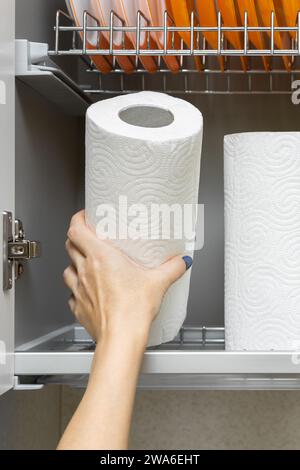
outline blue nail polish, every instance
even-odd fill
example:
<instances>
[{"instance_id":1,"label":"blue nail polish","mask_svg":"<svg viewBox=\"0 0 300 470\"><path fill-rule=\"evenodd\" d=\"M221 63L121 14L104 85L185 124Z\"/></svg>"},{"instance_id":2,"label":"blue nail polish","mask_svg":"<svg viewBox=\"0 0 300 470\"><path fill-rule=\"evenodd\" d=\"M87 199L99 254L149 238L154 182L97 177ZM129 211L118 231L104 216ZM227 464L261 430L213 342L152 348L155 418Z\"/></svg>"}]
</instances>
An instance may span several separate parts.
<instances>
[{"instance_id":1,"label":"blue nail polish","mask_svg":"<svg viewBox=\"0 0 300 470\"><path fill-rule=\"evenodd\" d=\"M193 263L193 259L189 256L183 256L182 258L184 261L186 265L186 270L190 269L190 267L191 267Z\"/></svg>"}]
</instances>

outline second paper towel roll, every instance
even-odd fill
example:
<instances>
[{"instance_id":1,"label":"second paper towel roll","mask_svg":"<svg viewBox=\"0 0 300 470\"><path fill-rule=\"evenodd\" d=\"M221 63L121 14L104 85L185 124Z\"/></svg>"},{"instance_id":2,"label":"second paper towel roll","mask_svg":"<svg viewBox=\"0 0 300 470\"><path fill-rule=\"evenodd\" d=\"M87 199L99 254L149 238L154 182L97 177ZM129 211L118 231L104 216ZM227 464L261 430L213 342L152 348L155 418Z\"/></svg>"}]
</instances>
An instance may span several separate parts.
<instances>
[{"instance_id":1,"label":"second paper towel roll","mask_svg":"<svg viewBox=\"0 0 300 470\"><path fill-rule=\"evenodd\" d=\"M300 133L248 133L225 136L225 156L224 161L225 183L225 316L226 350L299 350L300 344Z\"/></svg>"},{"instance_id":2,"label":"second paper towel roll","mask_svg":"<svg viewBox=\"0 0 300 470\"><path fill-rule=\"evenodd\" d=\"M106 204L115 207L117 217L121 217L120 195L129 208L136 204L141 204L150 210L152 204L165 204L169 207L175 204L197 204L199 186L203 123L201 114L197 108L187 102L161 93L149 92L142 92L97 102L87 110L86 133L86 210L87 222L96 229L99 221L99 206ZM190 270L166 292L159 314L152 325L148 346L156 345L172 340L176 335L181 327L186 315L190 278ZM117 238L112 237L115 244L136 261L148 267L157 266L170 257L186 252L185 239L132 239L126 236L121 238L118 231ZM146 228L141 220L141 232Z\"/></svg>"}]
</instances>

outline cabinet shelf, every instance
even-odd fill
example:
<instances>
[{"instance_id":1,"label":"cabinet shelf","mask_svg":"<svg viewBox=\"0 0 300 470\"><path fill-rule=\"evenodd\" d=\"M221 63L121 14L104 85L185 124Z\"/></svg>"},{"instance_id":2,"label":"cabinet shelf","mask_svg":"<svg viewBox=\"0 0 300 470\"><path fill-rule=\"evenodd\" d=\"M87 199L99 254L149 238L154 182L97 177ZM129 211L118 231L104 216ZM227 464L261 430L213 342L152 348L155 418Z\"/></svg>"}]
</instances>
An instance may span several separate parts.
<instances>
[{"instance_id":1,"label":"cabinet shelf","mask_svg":"<svg viewBox=\"0 0 300 470\"><path fill-rule=\"evenodd\" d=\"M297 353L289 352L247 352L243 351L229 352L224 351L224 328L184 327L172 342L153 348L148 348L145 353L141 373L140 386L146 388L165 388L244 389L279 389L300 388L300 363ZM56 376L61 384L62 376L68 376L67 381L80 384L89 371L93 360L94 344L83 328L77 325L71 325L17 348L15 355L15 374L21 377L30 376L39 376L41 381L47 383L51 380L50 376Z\"/></svg>"}]
</instances>

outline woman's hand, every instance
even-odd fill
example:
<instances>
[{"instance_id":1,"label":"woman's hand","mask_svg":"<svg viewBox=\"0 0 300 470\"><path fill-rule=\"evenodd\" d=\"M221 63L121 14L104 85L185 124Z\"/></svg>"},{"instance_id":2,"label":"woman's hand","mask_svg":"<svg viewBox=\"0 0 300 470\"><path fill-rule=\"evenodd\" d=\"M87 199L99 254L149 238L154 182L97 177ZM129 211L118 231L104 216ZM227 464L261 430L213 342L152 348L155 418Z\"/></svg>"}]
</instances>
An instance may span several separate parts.
<instances>
[{"instance_id":1,"label":"woman's hand","mask_svg":"<svg viewBox=\"0 0 300 470\"><path fill-rule=\"evenodd\" d=\"M178 256L171 259L157 268L149 269L137 264L109 242L98 238L85 223L84 210L73 217L70 225L66 247L72 263L64 272L64 281L73 294L69 302L70 307L77 319L86 329L96 342L104 335L137 335L146 342L150 326L158 311L164 295L167 290L192 264L192 258Z\"/></svg>"},{"instance_id":2,"label":"woman's hand","mask_svg":"<svg viewBox=\"0 0 300 470\"><path fill-rule=\"evenodd\" d=\"M192 258L177 256L155 269L147 269L135 263L110 243L99 239L85 224L84 211L73 216L66 245L72 264L64 273L64 278L73 295L70 301L70 306L76 317L98 343L95 352L90 377L86 391L59 444L57 449L127 449L128 439L136 386L151 323L157 313L166 290L175 281L191 266Z\"/></svg>"}]
</instances>

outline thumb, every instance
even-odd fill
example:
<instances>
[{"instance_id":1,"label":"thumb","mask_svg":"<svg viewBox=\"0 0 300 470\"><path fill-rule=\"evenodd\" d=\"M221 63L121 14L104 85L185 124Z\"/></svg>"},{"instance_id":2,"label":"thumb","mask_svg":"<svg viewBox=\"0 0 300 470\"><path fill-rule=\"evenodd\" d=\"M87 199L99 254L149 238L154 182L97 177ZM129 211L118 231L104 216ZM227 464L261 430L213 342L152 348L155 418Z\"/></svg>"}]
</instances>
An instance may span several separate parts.
<instances>
[{"instance_id":1,"label":"thumb","mask_svg":"<svg viewBox=\"0 0 300 470\"><path fill-rule=\"evenodd\" d=\"M176 281L192 266L193 260L190 256L182 256L178 256L174 257L164 263L157 269L163 277L164 280L167 287L168 288Z\"/></svg>"}]
</instances>

